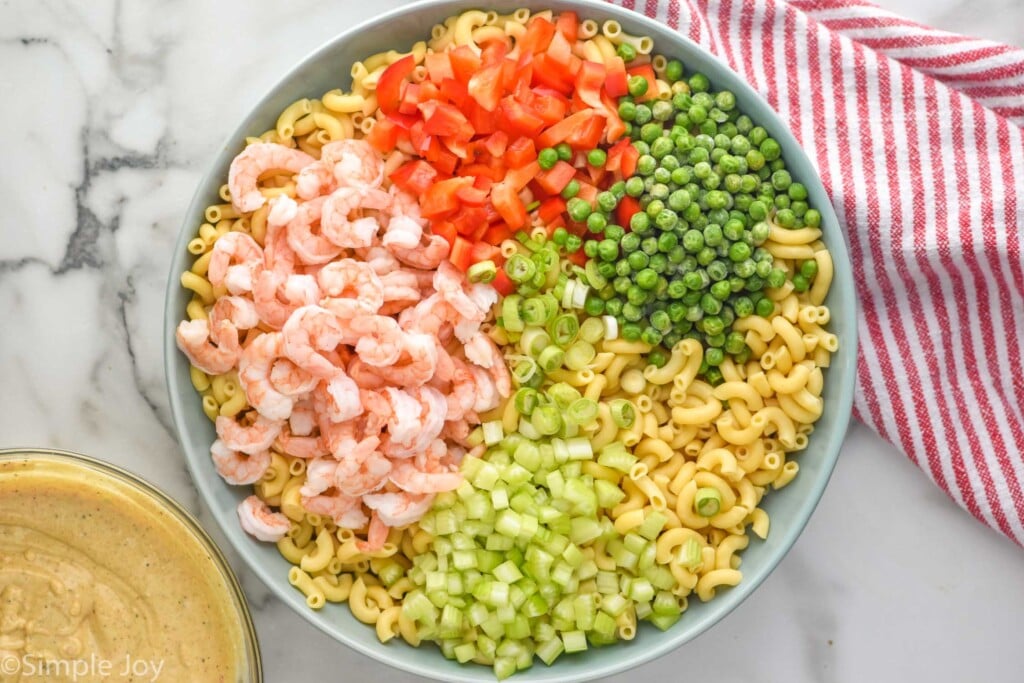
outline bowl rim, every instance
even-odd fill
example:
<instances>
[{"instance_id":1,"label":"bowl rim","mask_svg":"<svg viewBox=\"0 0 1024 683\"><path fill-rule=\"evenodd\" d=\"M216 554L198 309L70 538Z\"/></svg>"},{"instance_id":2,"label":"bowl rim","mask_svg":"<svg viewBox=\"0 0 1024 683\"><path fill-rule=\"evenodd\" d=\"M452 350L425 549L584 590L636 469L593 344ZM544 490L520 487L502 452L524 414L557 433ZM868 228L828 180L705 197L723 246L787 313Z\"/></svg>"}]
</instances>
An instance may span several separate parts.
<instances>
[{"instance_id":1,"label":"bowl rim","mask_svg":"<svg viewBox=\"0 0 1024 683\"><path fill-rule=\"evenodd\" d=\"M21 460L47 460L68 463L88 468L110 477L141 492L174 517L208 553L220 572L239 618L245 649L246 664L250 667L249 680L258 683L263 681L261 649L247 598L239 580L223 552L195 516L160 488L141 476L121 466L87 455L62 449L34 447L0 448L0 463Z\"/></svg>"},{"instance_id":2,"label":"bowl rim","mask_svg":"<svg viewBox=\"0 0 1024 683\"><path fill-rule=\"evenodd\" d=\"M817 205L828 241L828 248L836 264L832 287L839 297L838 314L846 320L848 330L842 341L841 352L851 366L829 384L829 402L838 406L829 440L820 443L823 466L805 500L801 502L786 526L783 539L777 550L766 558L753 573L720 597L722 607L705 618L705 625L693 633L674 625L678 632L660 642L603 665L590 665L586 670L543 679L563 681L588 680L607 677L663 656L712 629L756 590L787 555L803 531L821 499L833 472L852 416L858 340L857 307L849 253L842 227L816 166L785 121L760 92L722 58L690 39L687 35L645 15L601 0L557 0L557 4L564 4L638 26L642 30L673 30L678 47L697 52L736 82L729 86L762 103L765 112L758 114L760 124L769 129L790 160L801 158L812 172L803 184L818 189L826 200ZM332 36L293 65L260 96L215 152L186 210L173 253L165 297L163 340L165 379L176 433L181 444L186 430L182 396L176 395L171 374L178 352L173 335L182 313L172 310L182 263L187 263L186 245L195 232L191 219L203 206L211 188L222 185L215 160L227 149L235 149L248 132L246 126L286 82L297 77L347 39L395 19L439 6L458 5L460 11L489 4L467 0L419 0L370 17ZM309 623L338 642L381 663L419 676L467 683L494 679L489 667L460 667L459 673L445 672L443 679L414 661L394 656L378 643L368 647L318 619L315 611L300 607L293 599L294 587L252 556L233 515L224 515L209 503L214 497L211 483L187 447L182 446L190 474L206 505L247 567L281 600Z\"/></svg>"}]
</instances>

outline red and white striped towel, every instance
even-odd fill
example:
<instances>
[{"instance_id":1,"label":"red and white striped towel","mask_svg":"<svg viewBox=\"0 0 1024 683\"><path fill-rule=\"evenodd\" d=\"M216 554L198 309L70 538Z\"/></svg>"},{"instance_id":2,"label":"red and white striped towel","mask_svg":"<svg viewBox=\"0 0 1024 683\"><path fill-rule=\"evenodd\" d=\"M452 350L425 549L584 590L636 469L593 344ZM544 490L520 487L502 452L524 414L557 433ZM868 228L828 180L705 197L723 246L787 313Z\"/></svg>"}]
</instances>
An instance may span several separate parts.
<instances>
[{"instance_id":1,"label":"red and white striped towel","mask_svg":"<svg viewBox=\"0 0 1024 683\"><path fill-rule=\"evenodd\" d=\"M846 233L861 305L859 327L861 337L855 415L903 451L942 489L974 516L1024 546L1024 264L1021 247L1024 206L1024 50L928 28L859 0L612 0L617 4L663 21L724 59L769 101L812 156Z\"/></svg>"}]
</instances>

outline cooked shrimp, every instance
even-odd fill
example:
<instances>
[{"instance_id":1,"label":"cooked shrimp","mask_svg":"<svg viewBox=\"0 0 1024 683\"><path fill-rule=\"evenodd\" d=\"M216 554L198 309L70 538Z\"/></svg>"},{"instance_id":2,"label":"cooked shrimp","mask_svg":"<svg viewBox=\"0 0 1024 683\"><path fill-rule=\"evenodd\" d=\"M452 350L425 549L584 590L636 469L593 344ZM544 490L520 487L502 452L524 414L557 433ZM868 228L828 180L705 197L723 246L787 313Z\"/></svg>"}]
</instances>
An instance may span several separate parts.
<instances>
[{"instance_id":1,"label":"cooked shrimp","mask_svg":"<svg viewBox=\"0 0 1024 683\"><path fill-rule=\"evenodd\" d=\"M319 306L311 305L298 308L287 320L282 329L284 355L301 368L318 377L325 378L334 376L339 369L319 352L332 350L345 341L345 333L338 318L331 312Z\"/></svg>"},{"instance_id":2,"label":"cooked shrimp","mask_svg":"<svg viewBox=\"0 0 1024 683\"><path fill-rule=\"evenodd\" d=\"M424 409L415 398L405 391L391 387L386 387L385 392L391 407L391 414L388 424L388 431L390 440L406 446L413 441L422 428L420 419Z\"/></svg>"},{"instance_id":3,"label":"cooked shrimp","mask_svg":"<svg viewBox=\"0 0 1024 683\"><path fill-rule=\"evenodd\" d=\"M275 542L284 537L291 527L291 522L281 513L272 512L266 503L253 494L239 504L237 511L241 527L248 533L258 540L268 542Z\"/></svg>"},{"instance_id":4,"label":"cooked shrimp","mask_svg":"<svg viewBox=\"0 0 1024 683\"><path fill-rule=\"evenodd\" d=\"M238 296L221 296L214 304L210 313L209 321L212 340L219 345L237 342L237 330L247 330L257 327L260 321L258 313L254 304L250 299ZM234 329L236 333L227 339L222 339L221 335L226 329L225 324Z\"/></svg>"},{"instance_id":5,"label":"cooked shrimp","mask_svg":"<svg viewBox=\"0 0 1024 683\"><path fill-rule=\"evenodd\" d=\"M446 399L447 407L447 416L449 420L458 420L463 418L468 411L472 410L477 401L477 393L476 381L467 364L460 359L452 357L454 368L451 391Z\"/></svg>"},{"instance_id":6,"label":"cooked shrimp","mask_svg":"<svg viewBox=\"0 0 1024 683\"><path fill-rule=\"evenodd\" d=\"M377 450L380 440L372 436L357 444L356 448L346 454L341 458L335 474L335 484L339 491L347 495L362 496L382 488L385 484L392 467L391 461Z\"/></svg>"},{"instance_id":7,"label":"cooked shrimp","mask_svg":"<svg viewBox=\"0 0 1024 683\"><path fill-rule=\"evenodd\" d=\"M468 438L471 431L469 422L465 419L447 420L441 433L442 437L463 446L469 446Z\"/></svg>"},{"instance_id":8,"label":"cooked shrimp","mask_svg":"<svg viewBox=\"0 0 1024 683\"><path fill-rule=\"evenodd\" d=\"M287 227L287 243L304 264L321 264L329 262L343 252L342 248L327 238L322 232L313 232L314 225L321 224L323 208L326 198L322 197L317 197L299 205L295 216Z\"/></svg>"},{"instance_id":9,"label":"cooked shrimp","mask_svg":"<svg viewBox=\"0 0 1024 683\"><path fill-rule=\"evenodd\" d=\"M459 315L468 320L482 321L486 318L487 309L482 309L473 298L469 295L468 282L464 274L448 261L443 261L438 266L433 278L433 288Z\"/></svg>"},{"instance_id":10,"label":"cooked shrimp","mask_svg":"<svg viewBox=\"0 0 1024 683\"><path fill-rule=\"evenodd\" d=\"M401 356L405 341L405 333L399 326L395 319L387 316L373 315L366 315L354 318L346 324L347 330L359 337L354 347L357 354L366 364L376 367L390 366L397 362Z\"/></svg>"},{"instance_id":11,"label":"cooked shrimp","mask_svg":"<svg viewBox=\"0 0 1024 683\"><path fill-rule=\"evenodd\" d=\"M327 143L321 149L321 162L333 163L333 172L336 180L343 186L359 188L375 188L380 186L384 177L384 166L382 156L366 140L344 139Z\"/></svg>"},{"instance_id":12,"label":"cooked shrimp","mask_svg":"<svg viewBox=\"0 0 1024 683\"><path fill-rule=\"evenodd\" d=\"M407 460L395 463L388 478L399 488L410 494L438 494L447 490L455 490L462 482L462 473L450 471L422 472L411 462Z\"/></svg>"},{"instance_id":13,"label":"cooked shrimp","mask_svg":"<svg viewBox=\"0 0 1024 683\"><path fill-rule=\"evenodd\" d=\"M271 382L270 375L274 361L283 355L283 336L276 332L271 332L259 336L246 347L239 360L239 381L251 406L268 419L275 420L283 420L288 418L294 404L294 399L278 391Z\"/></svg>"},{"instance_id":14,"label":"cooked shrimp","mask_svg":"<svg viewBox=\"0 0 1024 683\"><path fill-rule=\"evenodd\" d=\"M495 355L492 351L491 347L494 343L487 335L481 332L477 332L465 343L465 354L467 359L478 366L485 368L490 368L495 361ZM497 356L498 362L503 361L499 350Z\"/></svg>"},{"instance_id":15,"label":"cooked shrimp","mask_svg":"<svg viewBox=\"0 0 1024 683\"><path fill-rule=\"evenodd\" d=\"M389 528L382 520L376 511L371 516L366 541L357 541L357 549L364 553L373 552L382 549L387 540Z\"/></svg>"},{"instance_id":16,"label":"cooked shrimp","mask_svg":"<svg viewBox=\"0 0 1024 683\"><path fill-rule=\"evenodd\" d=\"M442 332L452 319L454 314L451 308L439 294L435 293L424 299L415 306L405 310L399 315L399 323L405 330L424 333L439 338L445 336Z\"/></svg>"},{"instance_id":17,"label":"cooked shrimp","mask_svg":"<svg viewBox=\"0 0 1024 683\"><path fill-rule=\"evenodd\" d=\"M437 364L438 353L434 338L428 335L416 332L410 332L405 335L405 342L402 349L402 355L397 363L391 366L372 368L373 372L392 385L407 386L419 386L426 383L433 377Z\"/></svg>"},{"instance_id":18,"label":"cooked shrimp","mask_svg":"<svg viewBox=\"0 0 1024 683\"><path fill-rule=\"evenodd\" d=\"M398 493L382 493L365 495L362 500L365 505L378 514L382 522L391 527L402 527L419 520L430 508L435 498L434 494L417 495L404 492Z\"/></svg>"},{"instance_id":19,"label":"cooked shrimp","mask_svg":"<svg viewBox=\"0 0 1024 683\"><path fill-rule=\"evenodd\" d=\"M391 214L397 216L401 215L414 220L422 225L426 225L422 216L418 198L414 195L401 189L396 185L392 185L388 190L391 197Z\"/></svg>"},{"instance_id":20,"label":"cooked shrimp","mask_svg":"<svg viewBox=\"0 0 1024 683\"><path fill-rule=\"evenodd\" d=\"M415 268L430 270L438 267L448 256L450 249L448 241L439 235L424 236L425 240L415 247L408 249L393 245L389 248L392 254L400 261Z\"/></svg>"},{"instance_id":21,"label":"cooked shrimp","mask_svg":"<svg viewBox=\"0 0 1024 683\"><path fill-rule=\"evenodd\" d=\"M352 358L346 367L346 371L360 389L382 389L386 384L384 379L375 373L375 369L364 362L357 356Z\"/></svg>"},{"instance_id":22,"label":"cooked shrimp","mask_svg":"<svg viewBox=\"0 0 1024 683\"><path fill-rule=\"evenodd\" d=\"M306 465L305 480L300 488L300 495L304 497L314 497L334 486L334 474L339 463L333 457L324 456L312 459Z\"/></svg>"},{"instance_id":23,"label":"cooked shrimp","mask_svg":"<svg viewBox=\"0 0 1024 683\"><path fill-rule=\"evenodd\" d=\"M319 436L301 436L293 435L289 424L285 423L275 441L275 446L283 453L290 456L303 459L310 459L324 456L329 454Z\"/></svg>"},{"instance_id":24,"label":"cooked shrimp","mask_svg":"<svg viewBox=\"0 0 1024 683\"><path fill-rule=\"evenodd\" d=\"M352 187L342 187L335 191L324 200L323 213L321 220L321 231L324 237L340 247L351 248L366 248L372 246L380 228L377 218L371 216L351 217L362 209L375 208L383 208L389 196L381 190L373 189L363 191Z\"/></svg>"},{"instance_id":25,"label":"cooked shrimp","mask_svg":"<svg viewBox=\"0 0 1024 683\"><path fill-rule=\"evenodd\" d=\"M257 143L248 146L234 158L230 166L228 178L228 186L234 207L241 213L252 212L264 205L265 199L257 187L258 177L270 170L281 170L296 174L308 165L315 162L314 158L304 152L274 143Z\"/></svg>"},{"instance_id":26,"label":"cooked shrimp","mask_svg":"<svg viewBox=\"0 0 1024 683\"><path fill-rule=\"evenodd\" d=\"M364 432L368 435L379 436L384 427L393 419L392 405L387 395L377 391L361 388L359 392L360 399L365 409L365 421Z\"/></svg>"},{"instance_id":27,"label":"cooked shrimp","mask_svg":"<svg viewBox=\"0 0 1024 683\"><path fill-rule=\"evenodd\" d=\"M416 427L415 432L410 437L389 422L389 437L383 449L390 456L396 458L408 458L424 451L436 440L443 430L448 411L447 398L434 387L422 386L408 392L409 397L417 403L419 410L414 410L409 407L405 407L407 427L412 427L412 415L416 413L415 423Z\"/></svg>"},{"instance_id":28,"label":"cooked shrimp","mask_svg":"<svg viewBox=\"0 0 1024 683\"><path fill-rule=\"evenodd\" d=\"M280 358L273 363L270 374L270 381L273 387L283 394L292 397L303 396L313 391L320 382L320 378L299 367L288 358ZM293 410L292 419L296 416Z\"/></svg>"},{"instance_id":29,"label":"cooked shrimp","mask_svg":"<svg viewBox=\"0 0 1024 683\"><path fill-rule=\"evenodd\" d=\"M473 410L478 413L487 411L497 407L500 403L501 397L492 376L485 370L477 366L471 365L469 367L470 372L473 377L476 388L476 402L474 403Z\"/></svg>"},{"instance_id":30,"label":"cooked shrimp","mask_svg":"<svg viewBox=\"0 0 1024 683\"><path fill-rule=\"evenodd\" d=\"M251 424L244 424L231 417L218 416L215 423L217 433L219 438L227 448L249 454L255 453L269 449L282 429L283 422L269 419L260 413Z\"/></svg>"},{"instance_id":31,"label":"cooked shrimp","mask_svg":"<svg viewBox=\"0 0 1024 683\"><path fill-rule=\"evenodd\" d=\"M356 255L360 258L379 276L384 276L394 271L401 269L402 265L389 250L379 245L375 245L364 249L356 249Z\"/></svg>"},{"instance_id":32,"label":"cooked shrimp","mask_svg":"<svg viewBox=\"0 0 1024 683\"><path fill-rule=\"evenodd\" d=\"M254 483L260 480L268 469L271 462L271 457L269 451L265 449L256 451L250 454L243 453L226 445L221 439L216 439L210 449L212 460L219 475L228 483L234 485L245 485Z\"/></svg>"},{"instance_id":33,"label":"cooked shrimp","mask_svg":"<svg viewBox=\"0 0 1024 683\"><path fill-rule=\"evenodd\" d=\"M287 237L287 223L279 224L271 223L268 218L267 232L264 241L264 267L279 275L285 276L295 271L296 255L289 245Z\"/></svg>"},{"instance_id":34,"label":"cooked shrimp","mask_svg":"<svg viewBox=\"0 0 1024 683\"><path fill-rule=\"evenodd\" d=\"M318 402L321 410L334 422L344 422L362 414L363 408L359 395L359 386L339 367L331 377L322 381L314 391L314 400Z\"/></svg>"},{"instance_id":35,"label":"cooked shrimp","mask_svg":"<svg viewBox=\"0 0 1024 683\"><path fill-rule=\"evenodd\" d=\"M176 341L179 348L194 366L211 375L218 375L230 371L238 361L242 351L238 341L237 330L227 322L222 322L217 334L219 345L214 345L211 340L211 330L209 321L200 319L179 322L176 332Z\"/></svg>"},{"instance_id":36,"label":"cooked shrimp","mask_svg":"<svg viewBox=\"0 0 1024 683\"><path fill-rule=\"evenodd\" d=\"M405 270L396 270L380 276L383 298L385 302L396 301L405 301L412 305L421 299L421 289L417 277L413 272Z\"/></svg>"},{"instance_id":37,"label":"cooked shrimp","mask_svg":"<svg viewBox=\"0 0 1024 683\"><path fill-rule=\"evenodd\" d=\"M307 436L311 434L316 426L317 415L311 400L307 399L296 403L289 418L289 427L292 434L298 436Z\"/></svg>"},{"instance_id":38,"label":"cooked shrimp","mask_svg":"<svg viewBox=\"0 0 1024 683\"><path fill-rule=\"evenodd\" d=\"M321 159L314 163L307 166L300 171L296 178L296 193L302 200L308 200L331 192L336 189L337 183L334 176L333 165Z\"/></svg>"},{"instance_id":39,"label":"cooked shrimp","mask_svg":"<svg viewBox=\"0 0 1024 683\"><path fill-rule=\"evenodd\" d=\"M388 248L414 249L419 245L422 238L423 228L418 222L407 216L397 215L390 219L382 239L383 245Z\"/></svg>"},{"instance_id":40,"label":"cooked shrimp","mask_svg":"<svg viewBox=\"0 0 1024 683\"><path fill-rule=\"evenodd\" d=\"M338 492L301 498L302 507L308 512L329 517L339 528L354 529L360 528L366 524L368 519L361 505L361 499L356 496L349 496Z\"/></svg>"},{"instance_id":41,"label":"cooked shrimp","mask_svg":"<svg viewBox=\"0 0 1024 683\"><path fill-rule=\"evenodd\" d=\"M240 294L251 291L255 275L264 263L264 251L250 235L240 232L229 232L217 239L214 243L207 273L208 278L215 287L225 285L232 294Z\"/></svg>"},{"instance_id":42,"label":"cooked shrimp","mask_svg":"<svg viewBox=\"0 0 1024 683\"><path fill-rule=\"evenodd\" d=\"M342 318L350 319L362 314L375 313L383 302L383 286L380 279L369 265L352 259L346 258L325 265L317 275L317 280L325 297L320 304Z\"/></svg>"}]
</instances>

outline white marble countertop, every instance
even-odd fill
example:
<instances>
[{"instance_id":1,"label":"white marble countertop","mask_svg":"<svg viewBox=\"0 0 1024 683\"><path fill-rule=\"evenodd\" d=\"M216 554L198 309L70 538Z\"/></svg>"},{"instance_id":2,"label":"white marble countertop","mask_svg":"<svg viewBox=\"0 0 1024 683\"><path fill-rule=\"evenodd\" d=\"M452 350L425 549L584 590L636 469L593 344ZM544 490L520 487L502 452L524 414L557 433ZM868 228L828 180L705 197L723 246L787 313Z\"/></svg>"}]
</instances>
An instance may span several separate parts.
<instances>
[{"instance_id":1,"label":"white marble countertop","mask_svg":"<svg viewBox=\"0 0 1024 683\"><path fill-rule=\"evenodd\" d=\"M10 2L0 2L0 136L3 212L0 225L0 367L3 379L0 446L34 445L73 449L124 465L157 483L198 513L203 513L170 425L161 360L161 314L170 255L184 209L217 145L253 103L290 65L341 29L401 2L314 2L272 3L133 0ZM706 634L676 652L612 680L817 681L952 681L1019 680L1020 615L1024 613L1024 552L963 513L895 450L857 423L850 430L835 475L810 525L780 567L748 601ZM417 681L347 649L318 632L276 599L233 557L255 612L268 681ZM1024 43L1024 10L1016 0L882 0L881 4L928 23L1018 44ZM217 538L222 538L208 516L201 517Z\"/></svg>"}]
</instances>

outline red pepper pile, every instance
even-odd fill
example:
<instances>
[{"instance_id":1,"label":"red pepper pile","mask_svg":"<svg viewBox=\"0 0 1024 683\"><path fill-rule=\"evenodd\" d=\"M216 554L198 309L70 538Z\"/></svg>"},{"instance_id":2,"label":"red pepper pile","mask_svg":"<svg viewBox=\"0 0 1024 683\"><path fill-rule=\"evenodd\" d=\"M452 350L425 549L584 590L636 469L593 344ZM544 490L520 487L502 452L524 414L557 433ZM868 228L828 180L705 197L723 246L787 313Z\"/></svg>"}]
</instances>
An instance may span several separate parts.
<instances>
[{"instance_id":1,"label":"red pepper pile","mask_svg":"<svg viewBox=\"0 0 1024 683\"><path fill-rule=\"evenodd\" d=\"M381 114L367 139L384 154L396 149L418 158L399 167L389 176L394 184L419 197L423 215L430 220L432 231L445 237L452 246L451 261L462 270L481 260L501 261L497 245L530 224L527 208L520 195L526 187L531 191L540 218L550 231L561 225L582 236L584 227L569 221L560 192L575 178L580 184L578 196L593 203L599 185L632 175L638 154L623 135L626 128L617 113L617 98L627 93L627 69L618 56L603 64L585 61L572 53L580 20L573 12L564 12L553 22L534 16L510 53L508 39L485 42L479 55L467 45L425 56L426 79L411 82L416 63L411 55L392 63L381 75L376 91ZM542 170L537 160L539 150L566 142L574 152L572 163L560 161L548 170ZM609 148L606 165L598 169L588 164L585 153L600 146ZM653 92L654 73L648 78Z\"/></svg>"}]
</instances>

